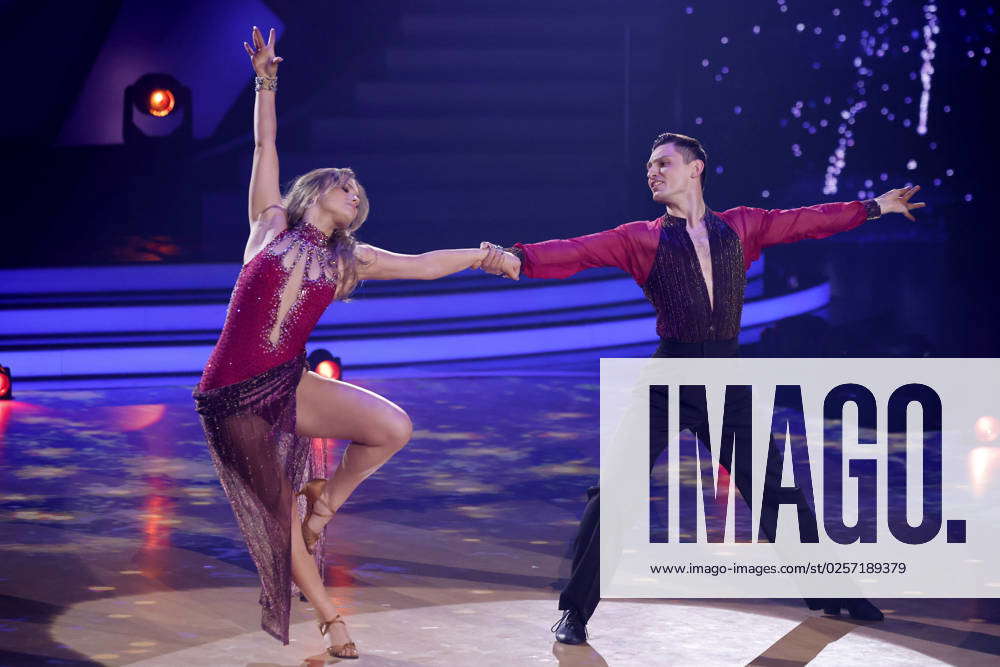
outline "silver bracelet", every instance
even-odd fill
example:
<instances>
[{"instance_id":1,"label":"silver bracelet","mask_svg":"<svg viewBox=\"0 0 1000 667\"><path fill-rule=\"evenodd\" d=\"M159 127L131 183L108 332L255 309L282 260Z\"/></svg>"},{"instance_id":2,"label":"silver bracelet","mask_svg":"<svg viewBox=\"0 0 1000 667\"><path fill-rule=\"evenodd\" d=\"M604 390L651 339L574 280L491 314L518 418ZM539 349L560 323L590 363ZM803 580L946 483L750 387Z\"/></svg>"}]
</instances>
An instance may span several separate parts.
<instances>
[{"instance_id":1,"label":"silver bracelet","mask_svg":"<svg viewBox=\"0 0 1000 667\"><path fill-rule=\"evenodd\" d=\"M268 77L254 76L254 86L255 92L259 92L263 90L270 91L277 91L278 76L272 77Z\"/></svg>"}]
</instances>

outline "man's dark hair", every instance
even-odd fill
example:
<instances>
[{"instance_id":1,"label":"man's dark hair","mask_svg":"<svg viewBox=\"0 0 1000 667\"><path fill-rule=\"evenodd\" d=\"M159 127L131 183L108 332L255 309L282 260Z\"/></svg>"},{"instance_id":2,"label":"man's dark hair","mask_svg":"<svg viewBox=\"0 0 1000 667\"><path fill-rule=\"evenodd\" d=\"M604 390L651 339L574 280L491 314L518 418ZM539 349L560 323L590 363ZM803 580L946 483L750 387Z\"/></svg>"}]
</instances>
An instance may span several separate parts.
<instances>
[{"instance_id":1,"label":"man's dark hair","mask_svg":"<svg viewBox=\"0 0 1000 667\"><path fill-rule=\"evenodd\" d=\"M708 163L707 154L700 141L692 137L681 134L669 132L663 132L654 141L651 150L655 150L658 147L665 144L672 144L676 147L677 151L683 155L685 164L687 164L697 159L702 160L705 166L700 175L701 187L704 191Z\"/></svg>"}]
</instances>

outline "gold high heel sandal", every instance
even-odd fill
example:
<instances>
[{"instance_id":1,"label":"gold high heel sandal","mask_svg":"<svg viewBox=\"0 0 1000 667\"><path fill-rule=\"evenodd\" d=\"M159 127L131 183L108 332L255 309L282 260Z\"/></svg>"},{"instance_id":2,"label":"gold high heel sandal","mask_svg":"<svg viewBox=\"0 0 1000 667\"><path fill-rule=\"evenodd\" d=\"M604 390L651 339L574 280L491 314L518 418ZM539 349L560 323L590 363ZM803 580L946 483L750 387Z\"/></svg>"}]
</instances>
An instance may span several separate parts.
<instances>
[{"instance_id":1,"label":"gold high heel sandal","mask_svg":"<svg viewBox=\"0 0 1000 667\"><path fill-rule=\"evenodd\" d=\"M297 495L306 497L306 513L301 525L302 536L307 550L309 554L314 554L315 545L319 540L322 534L312 531L307 524L314 514L319 517L324 518L332 518L335 512L324 514L315 511L316 502L322 498L323 490L326 484L326 479L312 479L304 485Z\"/></svg>"},{"instance_id":2,"label":"gold high heel sandal","mask_svg":"<svg viewBox=\"0 0 1000 667\"><path fill-rule=\"evenodd\" d=\"M330 646L325 650L330 656L341 659L355 659L359 658L359 653L354 641L350 641L344 644L336 646ZM337 623L347 626L339 613L335 618L329 621L319 623L319 629L322 636L326 637L330 626Z\"/></svg>"}]
</instances>

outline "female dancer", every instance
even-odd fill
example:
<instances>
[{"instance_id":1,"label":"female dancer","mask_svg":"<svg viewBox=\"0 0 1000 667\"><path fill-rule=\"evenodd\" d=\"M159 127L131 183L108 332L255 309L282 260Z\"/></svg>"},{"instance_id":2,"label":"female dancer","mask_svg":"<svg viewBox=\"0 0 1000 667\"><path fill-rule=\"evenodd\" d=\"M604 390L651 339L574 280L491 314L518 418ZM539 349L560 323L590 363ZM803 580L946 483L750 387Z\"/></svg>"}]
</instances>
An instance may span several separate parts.
<instances>
[{"instance_id":1,"label":"female dancer","mask_svg":"<svg viewBox=\"0 0 1000 667\"><path fill-rule=\"evenodd\" d=\"M417 255L401 255L358 243L353 235L368 215L367 194L349 169L318 169L298 177L283 198L279 190L275 100L279 57L274 56L275 30L271 30L266 44L258 27L252 28L252 45L243 42L256 73L255 148L249 191L250 236L219 341L211 355L194 396L214 462L261 579L262 628L287 644L292 580L316 609L321 634L327 638L330 656L355 659L359 654L332 602L327 597L315 559L310 555L326 523L356 488L409 440L413 426L405 412L387 399L369 391L308 372L303 346L323 311L333 299L345 300L360 279L433 279L471 267L477 269L486 258L503 273L515 278L514 268L492 249L441 250ZM351 441L331 479L307 481L306 461L312 437L344 439ZM306 497L306 512L299 528L295 490Z\"/></svg>"}]
</instances>

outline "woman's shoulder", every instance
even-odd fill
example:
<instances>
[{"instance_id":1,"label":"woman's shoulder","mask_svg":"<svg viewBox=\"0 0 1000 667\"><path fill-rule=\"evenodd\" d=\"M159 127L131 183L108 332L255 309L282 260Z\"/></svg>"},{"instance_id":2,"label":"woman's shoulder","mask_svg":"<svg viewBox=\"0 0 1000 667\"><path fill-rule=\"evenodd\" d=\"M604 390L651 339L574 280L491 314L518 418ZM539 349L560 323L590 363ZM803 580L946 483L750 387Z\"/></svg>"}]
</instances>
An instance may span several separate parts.
<instances>
[{"instance_id":1,"label":"woman's shoulder","mask_svg":"<svg viewBox=\"0 0 1000 667\"><path fill-rule=\"evenodd\" d=\"M256 219L250 223L250 232L244 255L244 265L248 263L265 248L287 233L289 229L283 208L276 205L267 209ZM280 214L276 214L275 210L281 208Z\"/></svg>"}]
</instances>

